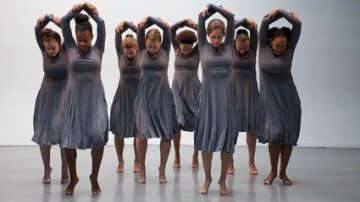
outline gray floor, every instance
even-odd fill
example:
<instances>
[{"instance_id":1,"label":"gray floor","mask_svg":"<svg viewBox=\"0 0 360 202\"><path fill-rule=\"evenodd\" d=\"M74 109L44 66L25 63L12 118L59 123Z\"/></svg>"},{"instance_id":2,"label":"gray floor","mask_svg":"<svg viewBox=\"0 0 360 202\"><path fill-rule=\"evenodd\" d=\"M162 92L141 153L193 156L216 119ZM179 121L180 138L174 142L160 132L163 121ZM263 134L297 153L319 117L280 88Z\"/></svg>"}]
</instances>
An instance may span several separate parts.
<instances>
[{"instance_id":1,"label":"gray floor","mask_svg":"<svg viewBox=\"0 0 360 202\"><path fill-rule=\"evenodd\" d=\"M140 184L136 183L136 175L132 171L133 151L131 146L126 146L124 151L126 164L124 174L119 174L114 171L117 165L114 146L106 146L103 162L100 173L99 180L103 193L98 196L92 196L90 192L90 183L88 179L91 167L90 150L78 151L78 170L80 181L73 196L63 196L65 185L60 185L60 164L58 147L52 147L52 183L44 186L41 182L43 171L38 146L1 146L0 151L0 202L8 202L73 201L81 202L88 201L161 201L208 201L212 202L219 201L279 201L283 202L292 201L317 201L335 202L346 201L360 201L360 149L310 148L295 148L288 170L288 174L294 182L294 186L283 186L278 178L269 186L261 184L269 169L267 147L257 147L256 161L260 174L254 178L248 175L246 147L237 147L235 155L236 169L234 176L228 176L228 186L231 190L231 194L227 196L220 196L216 182L219 175L219 153L215 153L213 164L213 175L214 181L207 195L198 194L198 188L204 179L202 167L198 170L190 169L192 146L182 146L181 150L182 158L182 169L172 169L173 154L172 150L167 169L168 184L159 184L157 179L158 175L157 170L159 159L159 151L158 146L149 146L147 157L147 184Z\"/></svg>"}]
</instances>

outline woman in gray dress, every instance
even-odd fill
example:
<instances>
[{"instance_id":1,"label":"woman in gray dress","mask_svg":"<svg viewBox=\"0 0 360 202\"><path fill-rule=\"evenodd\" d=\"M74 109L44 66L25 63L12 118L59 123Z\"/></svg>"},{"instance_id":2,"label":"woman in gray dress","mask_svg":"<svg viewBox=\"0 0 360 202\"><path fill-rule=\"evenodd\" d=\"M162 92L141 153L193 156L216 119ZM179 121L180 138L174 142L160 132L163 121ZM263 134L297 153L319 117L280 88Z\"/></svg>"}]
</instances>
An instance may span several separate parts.
<instances>
[{"instance_id":1,"label":"woman in gray dress","mask_svg":"<svg viewBox=\"0 0 360 202\"><path fill-rule=\"evenodd\" d=\"M293 146L297 144L300 131L301 113L301 109L300 100L293 79L291 71L293 55L301 32L301 23L297 14L279 8L271 11L264 17L260 28L259 37L259 43L260 47L259 56L260 82L260 102L257 120L257 135L259 142L268 144L271 167L271 173L264 179L264 184L271 184L276 177L279 157L280 157L280 166L279 177L285 185L291 185L293 182L287 177L286 170L291 154ZM269 24L283 17L292 24L292 29L284 27L280 28L276 27L269 29Z\"/></svg>"},{"instance_id":2,"label":"woman in gray dress","mask_svg":"<svg viewBox=\"0 0 360 202\"><path fill-rule=\"evenodd\" d=\"M255 163L254 156L255 158L256 141L255 122L259 99L259 92L256 77L256 60L258 41L257 25L255 21L249 18L245 18L235 23L235 29L239 28L240 26L246 29L241 28L237 30L234 49L234 66L233 73L235 85L236 99L238 113L238 128L240 132L246 132L246 140L248 148L248 163L250 172L250 175L257 175L258 173ZM228 174L234 174L233 158L229 167ZM249 35L247 29L250 33L250 37Z\"/></svg>"},{"instance_id":3,"label":"woman in gray dress","mask_svg":"<svg viewBox=\"0 0 360 202\"><path fill-rule=\"evenodd\" d=\"M159 183L166 183L167 181L165 173L165 169L169 154L171 145L171 140L175 132L177 125L173 98L168 79L167 73L169 61L169 55L171 46L169 25L161 19L150 17L145 17L138 25L138 33L137 37L138 45L141 57L140 67L142 72L139 84L138 93L135 102L135 108L137 131L138 135L136 139L136 149L137 147L140 166L140 172L138 182L145 183L146 179L145 161L147 146L147 138L161 138L160 147L161 162L159 168ZM161 33L155 28L150 30L145 34L145 29L155 24L163 30L163 40L161 43Z\"/></svg>"},{"instance_id":4,"label":"woman in gray dress","mask_svg":"<svg viewBox=\"0 0 360 202\"><path fill-rule=\"evenodd\" d=\"M102 57L104 51L105 39L105 25L104 21L98 14L96 7L89 3L83 3L74 6L61 20L62 29L65 42L68 51L69 65L69 79L65 94L65 99L63 111L63 119L61 123L62 135L62 145L66 150L66 154L70 175L70 183L63 194L69 195L73 194L74 189L79 180L76 170L76 160L77 154L76 149L87 149L91 148L92 166L92 172L90 176L91 186L91 192L95 195L101 192L97 179L103 155L104 147L108 139L108 121L107 106L103 87L100 74ZM97 24L97 38L94 45L91 44L93 38L92 29L88 16L80 13L84 9ZM76 24L75 29L76 37L76 42L73 37L70 22L75 17Z\"/></svg>"},{"instance_id":5,"label":"woman in gray dress","mask_svg":"<svg viewBox=\"0 0 360 202\"><path fill-rule=\"evenodd\" d=\"M199 114L195 134L195 148L201 151L205 175L205 181L198 191L203 194L207 193L212 180L211 173L211 169L213 152L221 151L221 173L218 182L220 186L220 194L229 194L226 184L226 176L232 153L234 153L234 147L235 137L238 133L237 124L237 117L235 107L235 95L232 83L233 55L234 41L234 15L227 9L210 4L204 11L199 14L198 27L198 43L200 54L200 60L202 65L203 73L202 85L199 98ZM217 11L227 19L227 28L225 28L225 23L219 19L215 18L210 21L205 30L205 21ZM208 36L210 43L206 40Z\"/></svg>"},{"instance_id":6,"label":"woman in gray dress","mask_svg":"<svg viewBox=\"0 0 360 202\"><path fill-rule=\"evenodd\" d=\"M41 86L36 99L33 120L34 134L31 140L39 145L44 168L43 183L50 183L51 179L50 174L52 169L50 165L50 153L51 145L60 144L61 142L60 136L53 123L54 118L60 114L61 106L61 102L68 78L67 75L67 56L65 44L61 45L61 37L57 32L45 27L51 21L60 27L60 18L50 15L46 15L39 18L35 27L35 34L38 45L42 53L44 75ZM66 183L69 181L68 177L66 157L63 149L60 148L61 153L62 171L61 183Z\"/></svg>"},{"instance_id":7,"label":"woman in gray dress","mask_svg":"<svg viewBox=\"0 0 360 202\"><path fill-rule=\"evenodd\" d=\"M195 128L198 109L198 103L197 99L200 91L201 85L199 78L197 74L200 60L199 55L198 45L193 46L197 39L196 34L191 30L186 29L177 34L177 30L186 26L195 30L197 26L193 20L189 19L185 19L176 23L170 27L171 33L172 43L175 53L175 59L174 63L175 71L172 86L172 92L173 92L176 109L177 120L179 124L179 128L173 138L175 153L175 159L173 165L174 168L180 168L180 148L181 130L193 132ZM194 151L192 161L192 168L198 168L199 165L198 160L198 152L195 148Z\"/></svg>"},{"instance_id":8,"label":"woman in gray dress","mask_svg":"<svg viewBox=\"0 0 360 202\"><path fill-rule=\"evenodd\" d=\"M136 134L135 115L134 106L138 88L138 84L140 77L140 61L138 52L137 41L131 34L126 35L124 39L122 38L122 34L129 29L136 33L137 31L135 25L129 22L120 22L115 29L115 43L118 59L118 63L120 74L120 78L117 90L114 97L111 107L110 120L110 130L114 135L114 141L119 164L118 165L117 172L123 173L124 169L124 160L123 156L124 144L124 138L134 137L134 144L133 144L135 156L134 165L134 172L139 172L139 164L136 149Z\"/></svg>"}]
</instances>

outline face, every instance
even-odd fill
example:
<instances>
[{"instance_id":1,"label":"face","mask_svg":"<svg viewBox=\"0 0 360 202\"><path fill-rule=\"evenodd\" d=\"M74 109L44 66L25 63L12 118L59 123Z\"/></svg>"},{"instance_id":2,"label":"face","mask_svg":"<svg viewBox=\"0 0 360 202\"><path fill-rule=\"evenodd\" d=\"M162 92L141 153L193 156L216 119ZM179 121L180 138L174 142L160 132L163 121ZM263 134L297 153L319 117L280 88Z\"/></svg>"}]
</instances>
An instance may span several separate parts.
<instances>
[{"instance_id":1,"label":"face","mask_svg":"<svg viewBox=\"0 0 360 202\"><path fill-rule=\"evenodd\" d=\"M156 54L160 48L160 41L156 40L152 40L148 39L146 41L146 45L147 51L151 54Z\"/></svg>"},{"instance_id":2,"label":"face","mask_svg":"<svg viewBox=\"0 0 360 202\"><path fill-rule=\"evenodd\" d=\"M235 47L237 51L240 55L244 55L249 51L250 47L250 43L249 39L245 39L247 40L236 40L235 43Z\"/></svg>"},{"instance_id":3,"label":"face","mask_svg":"<svg viewBox=\"0 0 360 202\"><path fill-rule=\"evenodd\" d=\"M92 33L88 31L81 31L76 33L76 37L77 45L78 45L80 50L83 51L85 51L91 47L91 44L93 37Z\"/></svg>"},{"instance_id":4,"label":"face","mask_svg":"<svg viewBox=\"0 0 360 202\"><path fill-rule=\"evenodd\" d=\"M191 52L193 48L193 44L188 44L180 43L180 50L183 55L186 56L190 55Z\"/></svg>"},{"instance_id":5,"label":"face","mask_svg":"<svg viewBox=\"0 0 360 202\"><path fill-rule=\"evenodd\" d=\"M124 54L128 59L132 59L136 56L137 50L135 47L130 47L132 48L124 48Z\"/></svg>"},{"instance_id":6,"label":"face","mask_svg":"<svg viewBox=\"0 0 360 202\"><path fill-rule=\"evenodd\" d=\"M277 37L272 40L271 45L273 51L276 56L280 56L284 54L286 50L287 46L287 38L285 37Z\"/></svg>"},{"instance_id":7,"label":"face","mask_svg":"<svg viewBox=\"0 0 360 202\"><path fill-rule=\"evenodd\" d=\"M60 49L60 44L54 39L52 39L48 41L44 41L44 46L46 51L49 56L54 57L59 53Z\"/></svg>"},{"instance_id":8,"label":"face","mask_svg":"<svg viewBox=\"0 0 360 202\"><path fill-rule=\"evenodd\" d=\"M210 34L209 32L208 36L210 40L211 45L215 48L221 47L219 46L221 45L224 38L224 34L222 30L220 29L217 29L213 30Z\"/></svg>"}]
</instances>

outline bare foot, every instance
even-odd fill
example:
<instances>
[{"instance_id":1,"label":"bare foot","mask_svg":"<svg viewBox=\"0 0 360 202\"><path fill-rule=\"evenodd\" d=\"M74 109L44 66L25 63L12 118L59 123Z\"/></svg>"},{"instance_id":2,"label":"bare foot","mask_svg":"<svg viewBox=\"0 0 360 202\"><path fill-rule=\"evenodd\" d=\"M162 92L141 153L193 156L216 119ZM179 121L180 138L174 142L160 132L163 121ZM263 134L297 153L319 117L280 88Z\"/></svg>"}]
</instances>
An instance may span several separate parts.
<instances>
[{"instance_id":1,"label":"bare foot","mask_svg":"<svg viewBox=\"0 0 360 202\"><path fill-rule=\"evenodd\" d=\"M194 156L193 154L192 163L192 168L195 169L199 168L199 162L197 156Z\"/></svg>"},{"instance_id":2,"label":"bare foot","mask_svg":"<svg viewBox=\"0 0 360 202\"><path fill-rule=\"evenodd\" d=\"M272 172L264 179L263 183L266 185L271 185L274 179L276 178L277 174L276 173L272 173Z\"/></svg>"},{"instance_id":3,"label":"bare foot","mask_svg":"<svg viewBox=\"0 0 360 202\"><path fill-rule=\"evenodd\" d=\"M234 164L232 163L230 163L227 174L232 175L235 173Z\"/></svg>"},{"instance_id":4,"label":"bare foot","mask_svg":"<svg viewBox=\"0 0 360 202\"><path fill-rule=\"evenodd\" d=\"M91 175L88 177L90 178L91 186L91 190L93 195L96 195L101 193L101 189L98 183L97 176Z\"/></svg>"},{"instance_id":5,"label":"bare foot","mask_svg":"<svg viewBox=\"0 0 360 202\"><path fill-rule=\"evenodd\" d=\"M208 180L205 180L205 181L201 187L199 189L199 193L202 194L207 194L211 183L212 181L212 179Z\"/></svg>"},{"instance_id":6,"label":"bare foot","mask_svg":"<svg viewBox=\"0 0 360 202\"><path fill-rule=\"evenodd\" d=\"M134 165L133 172L135 173L139 173L140 171L140 166L138 162L136 161L134 161Z\"/></svg>"},{"instance_id":7,"label":"bare foot","mask_svg":"<svg viewBox=\"0 0 360 202\"><path fill-rule=\"evenodd\" d=\"M70 181L69 176L67 171L67 167L66 169L62 169L62 171L61 182L60 180L61 184L69 183L68 182Z\"/></svg>"},{"instance_id":8,"label":"bare foot","mask_svg":"<svg viewBox=\"0 0 360 202\"><path fill-rule=\"evenodd\" d=\"M71 179L65 191L64 190L64 195L72 195L74 191L74 189L76 185L79 181L79 179L77 176L75 179Z\"/></svg>"},{"instance_id":9,"label":"bare foot","mask_svg":"<svg viewBox=\"0 0 360 202\"><path fill-rule=\"evenodd\" d=\"M180 159L180 155L175 155L175 158L173 164L173 168L180 168L181 166Z\"/></svg>"},{"instance_id":10,"label":"bare foot","mask_svg":"<svg viewBox=\"0 0 360 202\"><path fill-rule=\"evenodd\" d=\"M122 162L119 162L118 167L116 171L116 172L121 173L125 172L124 171L124 161L120 161Z\"/></svg>"},{"instance_id":11,"label":"bare foot","mask_svg":"<svg viewBox=\"0 0 360 202\"><path fill-rule=\"evenodd\" d=\"M224 182L218 181L218 183L220 187L220 194L223 195L227 195L229 193L229 189L228 191L225 181Z\"/></svg>"},{"instance_id":12,"label":"bare foot","mask_svg":"<svg viewBox=\"0 0 360 202\"><path fill-rule=\"evenodd\" d=\"M146 183L146 172L145 165L142 169L140 166L140 170L138 180L139 183Z\"/></svg>"},{"instance_id":13,"label":"bare foot","mask_svg":"<svg viewBox=\"0 0 360 202\"><path fill-rule=\"evenodd\" d=\"M162 183L167 183L167 179L165 174L165 170L161 170L159 167L159 182Z\"/></svg>"},{"instance_id":14,"label":"bare foot","mask_svg":"<svg viewBox=\"0 0 360 202\"><path fill-rule=\"evenodd\" d=\"M255 165L255 163L249 163L250 176L251 175L258 175L258 171Z\"/></svg>"},{"instance_id":15,"label":"bare foot","mask_svg":"<svg viewBox=\"0 0 360 202\"><path fill-rule=\"evenodd\" d=\"M284 185L292 185L293 183L287 176L285 173L283 174L279 174L279 178L282 180Z\"/></svg>"},{"instance_id":16,"label":"bare foot","mask_svg":"<svg viewBox=\"0 0 360 202\"><path fill-rule=\"evenodd\" d=\"M52 171L52 168L50 167L47 169L45 169L43 178L42 182L45 184L47 184L51 183L51 179L50 175Z\"/></svg>"}]
</instances>

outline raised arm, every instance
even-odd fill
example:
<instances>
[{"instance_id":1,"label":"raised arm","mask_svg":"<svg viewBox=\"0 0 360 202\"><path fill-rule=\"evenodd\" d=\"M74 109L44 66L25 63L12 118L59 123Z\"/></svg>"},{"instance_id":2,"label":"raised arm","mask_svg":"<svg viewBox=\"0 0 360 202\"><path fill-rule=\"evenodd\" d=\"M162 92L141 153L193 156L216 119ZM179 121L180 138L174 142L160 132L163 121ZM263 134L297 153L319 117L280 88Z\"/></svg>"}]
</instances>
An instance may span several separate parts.
<instances>
[{"instance_id":1,"label":"raised arm","mask_svg":"<svg viewBox=\"0 0 360 202\"><path fill-rule=\"evenodd\" d=\"M170 31L169 24L165 22L165 21L159 18L157 18L150 16L148 19L147 27L148 25L148 27L154 24L160 27L163 31L163 40L161 44L162 48L168 51L170 51L171 46L171 42Z\"/></svg>"},{"instance_id":2,"label":"raised arm","mask_svg":"<svg viewBox=\"0 0 360 202\"><path fill-rule=\"evenodd\" d=\"M39 18L35 27L35 34L36 40L41 51L44 51L45 49L41 36L41 33L42 31L47 25L50 21L54 22L54 24L55 24L60 27L60 26L56 20L55 22L53 15L48 15L47 13L47 15L39 17Z\"/></svg>"},{"instance_id":3,"label":"raised arm","mask_svg":"<svg viewBox=\"0 0 360 202\"><path fill-rule=\"evenodd\" d=\"M144 17L144 19L140 22L138 23L137 28L137 41L139 50L141 51L146 49L145 40L145 29L147 28L146 24L147 20L148 17Z\"/></svg>"},{"instance_id":4,"label":"raised arm","mask_svg":"<svg viewBox=\"0 0 360 202\"><path fill-rule=\"evenodd\" d=\"M72 8L66 15L61 18L61 23L62 31L64 39L64 42L66 46L68 49L72 47L76 46L76 43L72 35L72 31L70 26L70 22L74 17L77 13L74 12Z\"/></svg>"},{"instance_id":5,"label":"raised arm","mask_svg":"<svg viewBox=\"0 0 360 202\"><path fill-rule=\"evenodd\" d=\"M93 12L91 14L89 13L92 18L97 24L97 38L95 43L94 46L101 50L103 52L104 52L105 46L106 31L105 27L105 23L104 21L97 13Z\"/></svg>"},{"instance_id":6,"label":"raised arm","mask_svg":"<svg viewBox=\"0 0 360 202\"><path fill-rule=\"evenodd\" d=\"M234 14L229 11L231 10L221 7L223 6L217 6L213 4L209 4L209 9L219 13L220 14L227 20L227 26L225 42L224 43L230 45L234 43L235 26L234 25Z\"/></svg>"},{"instance_id":7,"label":"raised arm","mask_svg":"<svg viewBox=\"0 0 360 202\"><path fill-rule=\"evenodd\" d=\"M251 43L250 48L256 53L258 45L258 34L257 25L255 21L249 18L244 18L241 20L236 22L235 25L235 29L236 29L241 26L249 30L250 32L250 39Z\"/></svg>"},{"instance_id":8,"label":"raised arm","mask_svg":"<svg viewBox=\"0 0 360 202\"><path fill-rule=\"evenodd\" d=\"M206 19L207 19L212 15L215 13L213 9L209 8L209 6L208 6L203 10L201 11L198 17L197 31L198 39L198 46L200 46L200 47L206 44L207 44L207 36L205 24Z\"/></svg>"},{"instance_id":9,"label":"raised arm","mask_svg":"<svg viewBox=\"0 0 360 202\"><path fill-rule=\"evenodd\" d=\"M174 24L170 27L171 36L171 40L174 50L178 49L179 47L179 46L176 40L177 33L176 33L178 29L182 28L182 27L186 26L186 24L187 20L185 19L180 21L179 21Z\"/></svg>"},{"instance_id":10,"label":"raised arm","mask_svg":"<svg viewBox=\"0 0 360 202\"><path fill-rule=\"evenodd\" d=\"M119 22L115 30L115 46L117 53L118 57L119 56L123 54L122 41L122 35L127 29L131 29L133 32L137 33L137 31L135 25L132 23L124 21L120 21L122 22Z\"/></svg>"},{"instance_id":11,"label":"raised arm","mask_svg":"<svg viewBox=\"0 0 360 202\"><path fill-rule=\"evenodd\" d=\"M300 20L297 15L293 12L290 12L283 9L279 9L278 12L278 14L279 18L283 17L291 24L292 24L291 36L288 46L291 49L295 49L295 48L300 37L301 31L301 27L302 25Z\"/></svg>"}]
</instances>

